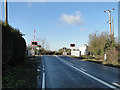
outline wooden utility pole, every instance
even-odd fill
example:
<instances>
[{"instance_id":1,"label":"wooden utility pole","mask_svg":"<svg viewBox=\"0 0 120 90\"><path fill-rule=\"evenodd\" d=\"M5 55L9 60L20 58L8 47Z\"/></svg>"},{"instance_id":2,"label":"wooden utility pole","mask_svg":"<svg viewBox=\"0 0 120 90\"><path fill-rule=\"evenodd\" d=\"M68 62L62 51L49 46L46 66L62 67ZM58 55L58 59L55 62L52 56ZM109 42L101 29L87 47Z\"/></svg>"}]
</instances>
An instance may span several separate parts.
<instances>
[{"instance_id":1,"label":"wooden utility pole","mask_svg":"<svg viewBox=\"0 0 120 90\"><path fill-rule=\"evenodd\" d=\"M114 30L113 19L113 15L112 18L112 37L114 41Z\"/></svg>"},{"instance_id":2,"label":"wooden utility pole","mask_svg":"<svg viewBox=\"0 0 120 90\"><path fill-rule=\"evenodd\" d=\"M109 21L110 33L110 38L111 36L111 12L112 11L108 10L109 12Z\"/></svg>"},{"instance_id":3,"label":"wooden utility pole","mask_svg":"<svg viewBox=\"0 0 120 90\"><path fill-rule=\"evenodd\" d=\"M5 23L8 23L8 18L7 7L7 0L5 0Z\"/></svg>"},{"instance_id":4,"label":"wooden utility pole","mask_svg":"<svg viewBox=\"0 0 120 90\"><path fill-rule=\"evenodd\" d=\"M104 11L105 12L109 12L109 21L110 33L110 40L112 38L111 29L111 11L114 11L114 7L112 10Z\"/></svg>"}]
</instances>

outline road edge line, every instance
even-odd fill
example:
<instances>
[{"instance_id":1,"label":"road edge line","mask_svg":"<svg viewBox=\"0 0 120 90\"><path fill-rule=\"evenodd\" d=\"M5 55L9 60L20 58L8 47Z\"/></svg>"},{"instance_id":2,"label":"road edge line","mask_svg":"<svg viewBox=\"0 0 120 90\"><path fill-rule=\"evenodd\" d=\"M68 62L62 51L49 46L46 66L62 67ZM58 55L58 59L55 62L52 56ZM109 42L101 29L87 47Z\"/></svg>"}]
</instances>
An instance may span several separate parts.
<instances>
[{"instance_id":1,"label":"road edge line","mask_svg":"<svg viewBox=\"0 0 120 90\"><path fill-rule=\"evenodd\" d=\"M42 61L42 70L43 68L42 73L43 71L42 76L42 90L45 90L45 75L43 62ZM43 59L41 60L43 61Z\"/></svg>"},{"instance_id":2,"label":"road edge line","mask_svg":"<svg viewBox=\"0 0 120 90\"><path fill-rule=\"evenodd\" d=\"M46 89L45 88L45 73L43 72L42 84L42 90Z\"/></svg>"}]
</instances>

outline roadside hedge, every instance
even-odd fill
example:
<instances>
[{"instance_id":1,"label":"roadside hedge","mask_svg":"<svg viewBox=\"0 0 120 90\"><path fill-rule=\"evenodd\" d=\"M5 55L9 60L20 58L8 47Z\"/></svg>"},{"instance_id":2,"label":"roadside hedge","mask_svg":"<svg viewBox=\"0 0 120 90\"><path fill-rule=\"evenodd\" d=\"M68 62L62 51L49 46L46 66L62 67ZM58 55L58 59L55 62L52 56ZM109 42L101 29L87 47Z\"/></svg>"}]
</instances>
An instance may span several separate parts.
<instances>
[{"instance_id":1,"label":"roadside hedge","mask_svg":"<svg viewBox=\"0 0 120 90\"><path fill-rule=\"evenodd\" d=\"M8 25L4 25L6 24L2 22L2 23L0 23L1 24L2 24L2 56L3 62L2 60L3 67L6 67L6 65L14 65L14 66L19 64L24 61L26 47L26 43L24 38L23 38L21 33L19 32L20 31Z\"/></svg>"}]
</instances>

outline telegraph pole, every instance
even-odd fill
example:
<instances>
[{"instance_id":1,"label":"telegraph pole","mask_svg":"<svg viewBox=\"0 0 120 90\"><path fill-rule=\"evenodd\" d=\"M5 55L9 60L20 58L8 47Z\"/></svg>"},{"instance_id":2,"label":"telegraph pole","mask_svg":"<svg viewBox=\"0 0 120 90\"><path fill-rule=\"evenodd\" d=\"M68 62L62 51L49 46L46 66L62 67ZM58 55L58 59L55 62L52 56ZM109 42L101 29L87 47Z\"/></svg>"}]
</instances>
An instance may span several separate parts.
<instances>
[{"instance_id":1,"label":"telegraph pole","mask_svg":"<svg viewBox=\"0 0 120 90\"><path fill-rule=\"evenodd\" d=\"M104 11L105 12L109 12L109 21L110 33L110 38L111 40L111 35L112 37L111 32L111 11L114 11L114 7L112 10Z\"/></svg>"},{"instance_id":2,"label":"telegraph pole","mask_svg":"<svg viewBox=\"0 0 120 90\"><path fill-rule=\"evenodd\" d=\"M112 37L114 41L114 29L113 20L113 16L112 19Z\"/></svg>"},{"instance_id":3,"label":"telegraph pole","mask_svg":"<svg viewBox=\"0 0 120 90\"><path fill-rule=\"evenodd\" d=\"M7 7L7 0L5 0L5 23L8 24L8 18Z\"/></svg>"}]
</instances>

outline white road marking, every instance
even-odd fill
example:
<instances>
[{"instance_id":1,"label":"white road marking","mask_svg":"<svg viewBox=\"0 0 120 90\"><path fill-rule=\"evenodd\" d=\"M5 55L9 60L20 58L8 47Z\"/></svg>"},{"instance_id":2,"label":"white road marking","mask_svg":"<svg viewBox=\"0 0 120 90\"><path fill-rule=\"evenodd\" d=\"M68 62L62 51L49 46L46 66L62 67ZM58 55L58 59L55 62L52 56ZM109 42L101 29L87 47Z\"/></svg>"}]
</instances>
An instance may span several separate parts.
<instances>
[{"instance_id":1,"label":"white road marking","mask_svg":"<svg viewBox=\"0 0 120 90\"><path fill-rule=\"evenodd\" d=\"M81 70L86 71L88 71L82 68L80 68Z\"/></svg>"},{"instance_id":2,"label":"white road marking","mask_svg":"<svg viewBox=\"0 0 120 90\"><path fill-rule=\"evenodd\" d=\"M36 77L39 78L39 75Z\"/></svg>"},{"instance_id":3,"label":"white road marking","mask_svg":"<svg viewBox=\"0 0 120 90\"><path fill-rule=\"evenodd\" d=\"M71 65L73 65L73 64L67 61L64 61Z\"/></svg>"},{"instance_id":4,"label":"white road marking","mask_svg":"<svg viewBox=\"0 0 120 90\"><path fill-rule=\"evenodd\" d=\"M120 85L117 83L113 83L115 82L111 83L119 87L120 87Z\"/></svg>"},{"instance_id":5,"label":"white road marking","mask_svg":"<svg viewBox=\"0 0 120 90\"><path fill-rule=\"evenodd\" d=\"M67 63L62 59L60 57L56 56L57 58L70 66L75 69L81 72L86 75L99 82L105 85L110 88L116 88L116 87L104 81L97 78L96 77L89 74L75 67L74 66Z\"/></svg>"},{"instance_id":6,"label":"white road marking","mask_svg":"<svg viewBox=\"0 0 120 90\"><path fill-rule=\"evenodd\" d=\"M40 70L41 69L37 69L38 73Z\"/></svg>"},{"instance_id":7,"label":"white road marking","mask_svg":"<svg viewBox=\"0 0 120 90\"><path fill-rule=\"evenodd\" d=\"M68 64L73 65L67 61L62 61Z\"/></svg>"},{"instance_id":8,"label":"white road marking","mask_svg":"<svg viewBox=\"0 0 120 90\"><path fill-rule=\"evenodd\" d=\"M45 75L44 68L44 64L42 65L43 69L42 81L42 90L45 90Z\"/></svg>"},{"instance_id":9,"label":"white road marking","mask_svg":"<svg viewBox=\"0 0 120 90\"><path fill-rule=\"evenodd\" d=\"M43 71L42 83L42 90L46 89L45 88L45 73Z\"/></svg>"}]
</instances>

